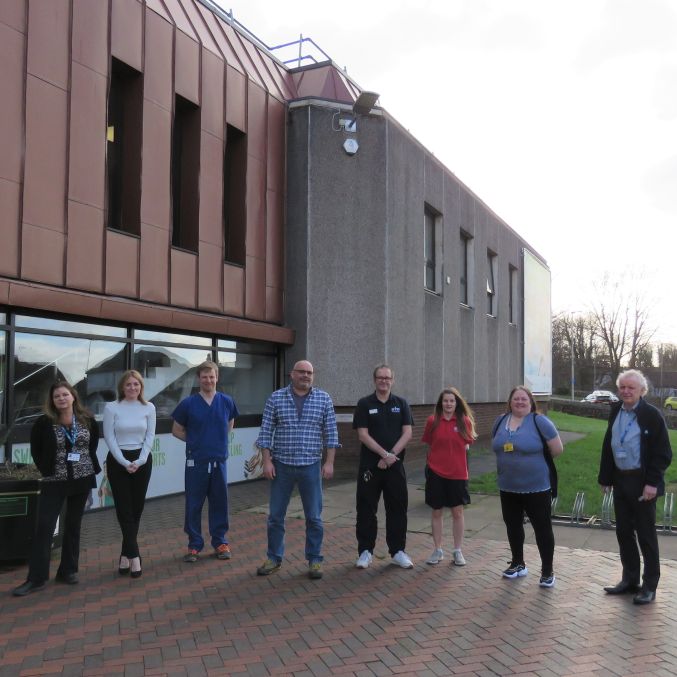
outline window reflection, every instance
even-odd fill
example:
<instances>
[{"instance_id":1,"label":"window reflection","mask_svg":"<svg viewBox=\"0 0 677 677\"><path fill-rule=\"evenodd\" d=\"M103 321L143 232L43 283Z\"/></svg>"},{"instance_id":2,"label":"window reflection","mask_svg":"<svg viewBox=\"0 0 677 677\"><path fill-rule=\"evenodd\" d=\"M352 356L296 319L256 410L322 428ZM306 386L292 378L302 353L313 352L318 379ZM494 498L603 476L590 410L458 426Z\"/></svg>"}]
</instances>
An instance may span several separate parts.
<instances>
[{"instance_id":1,"label":"window reflection","mask_svg":"<svg viewBox=\"0 0 677 677\"><path fill-rule=\"evenodd\" d=\"M5 396L6 362L6 333L2 330L0 333L0 425L5 423L4 417L5 415Z\"/></svg>"},{"instance_id":2,"label":"window reflection","mask_svg":"<svg viewBox=\"0 0 677 677\"><path fill-rule=\"evenodd\" d=\"M127 330L123 327L119 327L69 321L57 319L16 315L16 327L38 329L59 332L63 332L80 333L88 335L124 338L127 336Z\"/></svg>"},{"instance_id":3,"label":"window reflection","mask_svg":"<svg viewBox=\"0 0 677 677\"><path fill-rule=\"evenodd\" d=\"M176 343L184 345L212 346L212 339L204 336L197 336L173 333L169 333L157 331L143 330L136 329L134 332L134 340L153 341L172 343Z\"/></svg>"},{"instance_id":4,"label":"window reflection","mask_svg":"<svg viewBox=\"0 0 677 677\"><path fill-rule=\"evenodd\" d=\"M144 379L144 396L155 405L158 418L169 418L180 400L192 393L197 387L196 367L204 361L212 359L211 350L145 345L134 345L133 368L139 371Z\"/></svg>"},{"instance_id":5,"label":"window reflection","mask_svg":"<svg viewBox=\"0 0 677 677\"><path fill-rule=\"evenodd\" d=\"M233 397L241 414L260 414L263 410L267 398L274 389L275 381L275 360L274 356L252 355L221 351L218 353L219 375L219 388Z\"/></svg>"},{"instance_id":6,"label":"window reflection","mask_svg":"<svg viewBox=\"0 0 677 677\"><path fill-rule=\"evenodd\" d=\"M126 367L125 344L117 342L31 334L17 332L15 339L15 366L14 397L15 423L21 425L31 425L41 413L47 391L55 380L65 379L75 387L83 403L97 418L101 418L105 403L115 398L117 382Z\"/></svg>"}]
</instances>

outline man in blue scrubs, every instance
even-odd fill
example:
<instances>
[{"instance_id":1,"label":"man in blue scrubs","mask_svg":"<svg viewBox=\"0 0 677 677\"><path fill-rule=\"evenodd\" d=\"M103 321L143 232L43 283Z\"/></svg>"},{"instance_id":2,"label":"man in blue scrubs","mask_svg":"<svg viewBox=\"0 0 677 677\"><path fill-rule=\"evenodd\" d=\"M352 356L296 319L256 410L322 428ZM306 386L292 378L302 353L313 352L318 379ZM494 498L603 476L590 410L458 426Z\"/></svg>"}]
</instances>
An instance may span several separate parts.
<instances>
[{"instance_id":1,"label":"man in blue scrubs","mask_svg":"<svg viewBox=\"0 0 677 677\"><path fill-rule=\"evenodd\" d=\"M218 376L218 367L214 362L206 361L198 366L199 392L189 396L180 402L172 414L173 422L172 435L186 442L185 486L185 521L184 530L188 536L188 549L183 561L192 563L197 561L204 544L201 528L202 507L207 498L209 530L215 556L219 559L230 559L231 553L227 538L229 523L228 515L227 466L229 436L239 412L232 397L216 391Z\"/></svg>"}]
</instances>

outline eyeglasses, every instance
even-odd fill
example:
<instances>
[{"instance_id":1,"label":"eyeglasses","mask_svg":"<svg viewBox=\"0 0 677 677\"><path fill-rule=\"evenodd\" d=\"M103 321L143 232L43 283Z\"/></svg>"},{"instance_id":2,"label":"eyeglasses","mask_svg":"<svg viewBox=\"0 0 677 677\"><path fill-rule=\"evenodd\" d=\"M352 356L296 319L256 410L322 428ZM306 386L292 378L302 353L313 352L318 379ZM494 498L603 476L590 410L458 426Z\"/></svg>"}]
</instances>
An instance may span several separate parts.
<instances>
[{"instance_id":1,"label":"eyeglasses","mask_svg":"<svg viewBox=\"0 0 677 677\"><path fill-rule=\"evenodd\" d=\"M376 376L375 375L374 380L379 381L392 381L393 379L392 377L388 376L389 377L383 376Z\"/></svg>"},{"instance_id":2,"label":"eyeglasses","mask_svg":"<svg viewBox=\"0 0 677 677\"><path fill-rule=\"evenodd\" d=\"M293 371L298 374L303 375L311 376L313 375L313 371L303 370L294 369Z\"/></svg>"}]
</instances>

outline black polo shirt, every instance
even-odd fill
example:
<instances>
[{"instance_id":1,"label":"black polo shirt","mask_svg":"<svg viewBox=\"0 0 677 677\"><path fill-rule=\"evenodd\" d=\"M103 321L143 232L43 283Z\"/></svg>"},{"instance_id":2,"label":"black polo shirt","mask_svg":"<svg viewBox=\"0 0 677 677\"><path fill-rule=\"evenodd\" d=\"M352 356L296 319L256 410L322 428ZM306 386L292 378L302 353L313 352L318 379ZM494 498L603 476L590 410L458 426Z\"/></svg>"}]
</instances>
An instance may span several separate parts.
<instances>
[{"instance_id":1,"label":"black polo shirt","mask_svg":"<svg viewBox=\"0 0 677 677\"><path fill-rule=\"evenodd\" d=\"M408 403L405 399L391 394L386 402L380 402L375 393L358 400L353 417L353 428L367 428L369 435L383 447L386 451L390 451L402 435L402 428L406 425L413 425L412 414ZM363 444L361 447L360 466L375 466L378 462L380 457ZM404 449L398 456L404 459Z\"/></svg>"}]
</instances>

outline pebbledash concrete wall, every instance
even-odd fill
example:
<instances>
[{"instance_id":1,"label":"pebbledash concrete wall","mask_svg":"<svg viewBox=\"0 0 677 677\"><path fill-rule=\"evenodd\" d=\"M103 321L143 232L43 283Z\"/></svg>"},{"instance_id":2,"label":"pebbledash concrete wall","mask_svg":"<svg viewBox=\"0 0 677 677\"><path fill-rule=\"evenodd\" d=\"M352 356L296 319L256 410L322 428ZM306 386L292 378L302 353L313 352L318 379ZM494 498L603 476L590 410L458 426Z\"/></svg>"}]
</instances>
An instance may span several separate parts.
<instances>
[{"instance_id":1,"label":"pebbledash concrete wall","mask_svg":"<svg viewBox=\"0 0 677 677\"><path fill-rule=\"evenodd\" d=\"M328 389L339 407L352 407L359 397L373 390L372 369L385 360L396 370L394 390L415 405L432 405L444 385L456 385L470 403L491 405L490 419L506 399L511 388L522 380L522 249L529 246L427 150L384 111L358 118L356 134L337 131L338 108L335 103L293 102L288 116L287 267L285 318L297 331L295 344L286 351L287 369L298 359L306 357L315 364L317 385ZM424 290L424 207L426 203L442 216L442 294L434 294ZM462 232L472 237L473 259L470 304L460 304L460 253ZM486 315L487 249L497 255L497 315ZM515 322L509 323L509 266L516 268ZM352 157L342 149L346 138L356 138L360 149Z\"/></svg>"}]
</instances>

